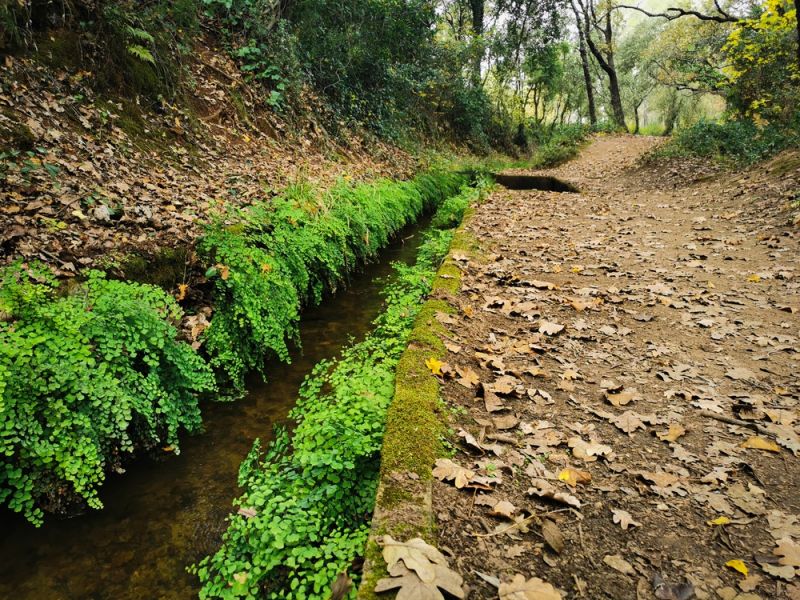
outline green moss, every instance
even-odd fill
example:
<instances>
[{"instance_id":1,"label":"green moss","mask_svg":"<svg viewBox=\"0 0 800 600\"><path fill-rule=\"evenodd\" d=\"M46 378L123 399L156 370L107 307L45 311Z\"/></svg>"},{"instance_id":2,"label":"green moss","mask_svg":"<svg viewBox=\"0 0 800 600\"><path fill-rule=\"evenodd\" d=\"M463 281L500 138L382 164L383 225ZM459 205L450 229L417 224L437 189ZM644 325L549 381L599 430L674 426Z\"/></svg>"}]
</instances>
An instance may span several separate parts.
<instances>
[{"instance_id":1,"label":"green moss","mask_svg":"<svg viewBox=\"0 0 800 600\"><path fill-rule=\"evenodd\" d=\"M445 407L439 396L439 383L425 363L429 358L444 359L446 351L442 338L447 335L447 330L436 318L437 313L455 314L458 310L444 298L432 297L426 301L419 313L409 339L409 344L397 367L394 399L389 408L381 458L381 482L377 499L372 533L365 554L364 578L358 592L358 600L380 600L374 591L377 581L388 575L376 537L389 534L399 540L420 537L435 545L436 531L432 516L431 499L432 468L437 458L448 455L443 443L447 433ZM453 251L469 252L471 258L480 256L477 240L465 232L462 226L456 233L451 244L450 255L441 266L433 285L434 292L447 297L458 293L461 281L461 271L451 256ZM419 479L396 479L391 475L415 473Z\"/></svg>"},{"instance_id":2,"label":"green moss","mask_svg":"<svg viewBox=\"0 0 800 600\"><path fill-rule=\"evenodd\" d=\"M120 260L119 267L123 274L125 279L142 283L152 284L166 290L175 289L179 283L184 282L187 266L192 261L191 249L183 247L176 248L161 248L151 255L131 254L124 257Z\"/></svg>"},{"instance_id":3,"label":"green moss","mask_svg":"<svg viewBox=\"0 0 800 600\"><path fill-rule=\"evenodd\" d=\"M37 37L36 42L37 51L32 56L42 64L53 69L78 70L83 62L83 51L81 47L81 40L79 31L61 30L52 30Z\"/></svg>"},{"instance_id":4,"label":"green moss","mask_svg":"<svg viewBox=\"0 0 800 600\"><path fill-rule=\"evenodd\" d=\"M14 113L6 110L0 110L0 113L9 120L0 119L0 152L21 151L25 151L33 149L36 139L34 135L28 126L18 121Z\"/></svg>"}]
</instances>

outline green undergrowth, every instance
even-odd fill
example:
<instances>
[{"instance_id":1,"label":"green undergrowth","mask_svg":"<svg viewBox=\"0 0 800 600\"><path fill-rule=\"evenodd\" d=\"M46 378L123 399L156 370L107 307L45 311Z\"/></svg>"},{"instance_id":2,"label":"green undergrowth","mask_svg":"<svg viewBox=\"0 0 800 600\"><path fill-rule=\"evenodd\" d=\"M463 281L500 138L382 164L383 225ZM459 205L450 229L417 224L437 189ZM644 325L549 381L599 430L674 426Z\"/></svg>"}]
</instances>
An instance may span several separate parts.
<instances>
[{"instance_id":1,"label":"green undergrowth","mask_svg":"<svg viewBox=\"0 0 800 600\"><path fill-rule=\"evenodd\" d=\"M364 552L380 469L380 456L386 412L395 390L395 371L407 345L410 332L441 261L449 249L453 231L433 228L421 247L415 266L397 265L394 280L386 289L386 307L365 340L345 349L338 360L319 363L302 386L297 404L289 416L298 424L292 436L282 429L264 454L258 441L241 467L239 482L245 493L234 503L241 508L232 516L220 550L192 568L202 582L201 598L286 598L327 600L331 594L331 585L339 573L349 570L354 559ZM445 225L456 222L466 203L480 195L480 190L466 188L459 194L465 201L444 202L433 221Z\"/></svg>"},{"instance_id":2,"label":"green undergrowth","mask_svg":"<svg viewBox=\"0 0 800 600\"><path fill-rule=\"evenodd\" d=\"M171 297L155 286L109 280L99 271L90 271L85 282L62 291L46 267L17 263L0 270L0 501L38 525L43 521L42 504L51 506L79 498L95 509L102 506L96 493L107 472L135 451L169 444L178 452L178 430L196 431L201 424L197 395L214 390L214 379L208 364L186 344L179 341L175 325L183 313Z\"/></svg>"},{"instance_id":3,"label":"green undergrowth","mask_svg":"<svg viewBox=\"0 0 800 600\"><path fill-rule=\"evenodd\" d=\"M752 120L744 118L720 122L702 121L690 127L680 130L666 143L653 152L654 158L694 157L709 158L735 166L743 166L766 159L785 149L800 147L800 112L791 123L774 123L758 124Z\"/></svg>"},{"instance_id":4,"label":"green undergrowth","mask_svg":"<svg viewBox=\"0 0 800 600\"><path fill-rule=\"evenodd\" d=\"M295 186L279 197L244 209L229 208L209 225L198 245L200 254L212 267L207 274L214 280L216 312L204 341L212 364L236 390L242 391L245 373L262 368L267 358L275 357L288 362L290 344L299 342L298 327L301 309L305 305L319 303L326 291L332 291L342 284L349 273L374 257L396 232L417 219L424 211L434 209L444 202L451 204L461 202L452 198L467 181L464 175L442 171L423 174L408 182L383 181L353 186L342 182L324 195L316 195L306 186ZM455 214L466 205L453 206L441 215ZM438 220L458 217L437 216Z\"/></svg>"}]
</instances>

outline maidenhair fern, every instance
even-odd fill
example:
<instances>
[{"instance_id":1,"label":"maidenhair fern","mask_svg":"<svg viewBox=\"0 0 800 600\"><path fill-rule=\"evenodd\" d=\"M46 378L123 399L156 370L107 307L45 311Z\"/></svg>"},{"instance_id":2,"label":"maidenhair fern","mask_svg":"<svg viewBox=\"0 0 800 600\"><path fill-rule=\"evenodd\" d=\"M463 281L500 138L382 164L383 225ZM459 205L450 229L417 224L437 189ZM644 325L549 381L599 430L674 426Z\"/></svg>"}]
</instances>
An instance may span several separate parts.
<instances>
[{"instance_id":1,"label":"maidenhair fern","mask_svg":"<svg viewBox=\"0 0 800 600\"><path fill-rule=\"evenodd\" d=\"M0 271L0 311L6 315L0 326L0 501L38 525L43 519L40 503L82 498L93 508L102 507L96 493L107 471L136 450L170 444L177 450L179 429L197 430L201 422L197 395L214 389L213 375L207 364L187 344L178 341L175 323L182 314L173 298L154 286L107 280L101 272L90 271L87 281L65 295L57 295L55 283L45 268L17 263Z\"/></svg>"}]
</instances>

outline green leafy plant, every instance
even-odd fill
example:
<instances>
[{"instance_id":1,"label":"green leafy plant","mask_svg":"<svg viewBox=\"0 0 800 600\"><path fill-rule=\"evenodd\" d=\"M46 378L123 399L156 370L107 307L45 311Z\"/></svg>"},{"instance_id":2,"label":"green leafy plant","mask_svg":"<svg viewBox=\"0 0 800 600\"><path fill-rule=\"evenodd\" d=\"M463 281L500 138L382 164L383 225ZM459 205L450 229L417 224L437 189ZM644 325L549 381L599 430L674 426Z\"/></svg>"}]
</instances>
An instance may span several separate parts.
<instances>
[{"instance_id":1,"label":"green leafy plant","mask_svg":"<svg viewBox=\"0 0 800 600\"><path fill-rule=\"evenodd\" d=\"M339 360L320 362L303 384L296 407L289 416L298 424L291 438L286 430L280 430L264 454L258 441L240 468L239 483L246 491L236 502L239 512L232 516L220 551L191 568L203 582L200 598L291 598L312 600L329 598L331 582L362 553L366 541L379 473L379 458L386 412L394 392L394 373L420 307L453 236L452 231L433 230L420 249L415 266L396 265L394 282L386 289L386 310L376 319L374 329L365 340L344 350ZM440 223L454 223L461 208L461 202L445 202L434 220ZM466 189L460 195L473 199L478 191Z\"/></svg>"},{"instance_id":2,"label":"green leafy plant","mask_svg":"<svg viewBox=\"0 0 800 600\"><path fill-rule=\"evenodd\" d=\"M195 431L201 426L197 395L214 389L213 375L207 364L185 343L178 341L174 323L181 318L181 311L173 299L157 287L109 280L99 271L90 271L87 280L63 296L46 267L16 263L0 271L0 490L0 501L38 525L43 521L42 504L52 505L81 498L94 509L102 506L96 493L107 471L138 450L169 444L177 451L179 430Z\"/></svg>"},{"instance_id":3,"label":"green leafy plant","mask_svg":"<svg viewBox=\"0 0 800 600\"><path fill-rule=\"evenodd\" d=\"M383 181L355 186L341 183L319 198L302 186L296 186L280 197L242 209L229 209L215 218L198 245L200 253L212 267L206 274L214 280L216 312L204 340L213 365L233 383L234 388L241 389L246 372L261 369L267 356L289 360L289 343L298 341L297 328L302 306L320 301L325 291L335 290L349 272L374 257L396 232L416 219L424 211L437 206L447 197L457 192L466 177L453 173L434 172L421 175L409 182Z\"/></svg>"}]
</instances>

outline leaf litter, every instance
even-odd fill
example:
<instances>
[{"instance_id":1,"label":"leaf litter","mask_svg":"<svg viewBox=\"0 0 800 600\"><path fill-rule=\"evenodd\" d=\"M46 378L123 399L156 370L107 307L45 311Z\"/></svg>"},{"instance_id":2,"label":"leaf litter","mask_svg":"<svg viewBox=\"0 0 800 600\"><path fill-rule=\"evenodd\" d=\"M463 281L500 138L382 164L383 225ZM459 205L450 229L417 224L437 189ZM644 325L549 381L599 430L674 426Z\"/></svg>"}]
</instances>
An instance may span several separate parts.
<instances>
[{"instance_id":1,"label":"leaf litter","mask_svg":"<svg viewBox=\"0 0 800 600\"><path fill-rule=\"evenodd\" d=\"M478 239L488 260L461 261L462 286L456 302L464 298L475 309L472 319L446 326L461 347L478 349L474 354L460 350L456 375L473 372L464 382L448 378L441 389L456 443L452 461L437 464L432 500L440 539L453 553L474 598L519 597L539 598L541 586L551 586L565 597L614 599L779 598L797 581L796 551L800 536L800 470L795 453L800 451L800 387L797 380L798 315L780 308L800 290L797 234L787 233L766 196L758 210L743 204L737 190L750 183L711 182L696 195L685 194L685 183L667 172L644 182L632 165L652 143L646 139L611 136L595 140L579 159L549 173L586 185L583 193L571 197L543 192L497 191L476 209L465 230ZM746 257L751 272L784 274L761 278L757 288L746 281L736 257ZM732 560L743 561L747 576L725 565ZM483 452L456 435L468 430ZM737 214L736 220L715 218L723 208ZM774 234L761 238L766 214ZM686 214L704 217L701 229ZM496 445L502 456L485 448Z\"/></svg>"}]
</instances>

